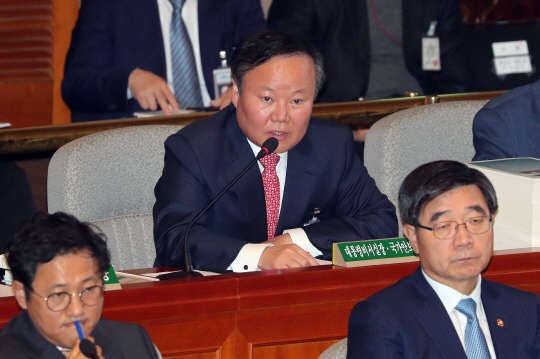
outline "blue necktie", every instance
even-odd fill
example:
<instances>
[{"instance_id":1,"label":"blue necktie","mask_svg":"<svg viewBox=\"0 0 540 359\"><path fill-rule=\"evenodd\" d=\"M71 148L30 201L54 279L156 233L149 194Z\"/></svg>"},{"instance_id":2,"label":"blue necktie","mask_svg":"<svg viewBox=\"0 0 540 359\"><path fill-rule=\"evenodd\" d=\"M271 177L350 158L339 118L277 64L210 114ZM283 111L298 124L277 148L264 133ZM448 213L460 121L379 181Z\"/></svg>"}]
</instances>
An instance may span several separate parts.
<instances>
[{"instance_id":1,"label":"blue necktie","mask_svg":"<svg viewBox=\"0 0 540 359\"><path fill-rule=\"evenodd\" d=\"M465 340L466 353L468 359L491 359L491 358L484 334L480 327L476 312L476 303L471 297L466 299L462 299L455 308L455 309L463 314L467 317L467 323L464 336Z\"/></svg>"},{"instance_id":2,"label":"blue necktie","mask_svg":"<svg viewBox=\"0 0 540 359\"><path fill-rule=\"evenodd\" d=\"M172 72L175 95L182 109L190 107L202 107L202 97L197 72L194 54L191 42L181 15L182 7L186 0L170 0L173 7L173 11L170 32L171 52Z\"/></svg>"}]
</instances>

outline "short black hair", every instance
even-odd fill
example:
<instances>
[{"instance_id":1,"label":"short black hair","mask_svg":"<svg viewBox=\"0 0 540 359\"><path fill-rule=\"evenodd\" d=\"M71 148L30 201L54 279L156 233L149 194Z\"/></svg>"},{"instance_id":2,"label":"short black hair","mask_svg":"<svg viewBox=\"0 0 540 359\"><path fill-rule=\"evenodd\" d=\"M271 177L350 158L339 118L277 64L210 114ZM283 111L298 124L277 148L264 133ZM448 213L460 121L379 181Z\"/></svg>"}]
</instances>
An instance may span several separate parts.
<instances>
[{"instance_id":1,"label":"short black hair","mask_svg":"<svg viewBox=\"0 0 540 359\"><path fill-rule=\"evenodd\" d=\"M299 55L307 55L312 59L315 67L316 75L316 80L315 97L325 81L325 77L323 59L321 55L311 43L299 37L284 33L277 30L266 30L252 35L244 41L236 51L232 62L231 71L231 75L238 87L239 92L241 93L243 79L249 71L275 57L289 57Z\"/></svg>"},{"instance_id":2,"label":"short black hair","mask_svg":"<svg viewBox=\"0 0 540 359\"><path fill-rule=\"evenodd\" d=\"M483 173L460 162L443 160L424 164L418 167L409 174L404 180L399 191L398 200L399 204L399 208L403 223L415 226L420 224L418 220L423 210L427 204L439 196L453 189L470 185L476 185L481 192L485 200L491 216L498 210L498 204L496 194L493 186L489 180Z\"/></svg>"},{"instance_id":3,"label":"short black hair","mask_svg":"<svg viewBox=\"0 0 540 359\"><path fill-rule=\"evenodd\" d=\"M53 260L56 256L76 253L86 250L97 260L99 271L102 277L108 269L110 262L110 254L107 248L104 234L94 225L81 222L73 216L60 212L52 214L44 213L37 213L33 219L24 224L7 245L7 261L12 273L13 279L19 281L28 289L32 287L38 265ZM30 295L27 290L27 297Z\"/></svg>"}]
</instances>

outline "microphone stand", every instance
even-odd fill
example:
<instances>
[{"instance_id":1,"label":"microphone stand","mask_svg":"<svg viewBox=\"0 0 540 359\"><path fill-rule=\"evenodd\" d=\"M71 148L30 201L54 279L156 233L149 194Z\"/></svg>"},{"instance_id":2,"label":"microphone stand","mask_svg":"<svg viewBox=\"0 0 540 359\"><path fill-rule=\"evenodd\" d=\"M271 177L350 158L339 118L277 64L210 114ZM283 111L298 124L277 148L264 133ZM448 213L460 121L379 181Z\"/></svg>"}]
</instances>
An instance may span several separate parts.
<instances>
[{"instance_id":1,"label":"microphone stand","mask_svg":"<svg viewBox=\"0 0 540 359\"><path fill-rule=\"evenodd\" d=\"M263 144L260 151L251 163L241 172L196 216L191 220L182 238L184 243L184 249L185 265L183 271L179 272L169 273L157 276L160 280L164 279L189 278L202 276L201 273L193 271L191 256L188 247L188 236L192 227L229 189L232 186L260 159L265 156L272 153L277 149L279 142L276 138L270 136Z\"/></svg>"}]
</instances>

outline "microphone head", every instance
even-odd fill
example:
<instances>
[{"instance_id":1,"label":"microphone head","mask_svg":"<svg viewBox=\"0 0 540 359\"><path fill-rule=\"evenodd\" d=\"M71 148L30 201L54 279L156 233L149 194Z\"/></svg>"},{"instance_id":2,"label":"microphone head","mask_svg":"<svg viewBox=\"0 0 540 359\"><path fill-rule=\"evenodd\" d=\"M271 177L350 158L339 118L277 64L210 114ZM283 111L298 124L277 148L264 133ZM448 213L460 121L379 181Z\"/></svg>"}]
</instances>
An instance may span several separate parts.
<instances>
[{"instance_id":1,"label":"microphone head","mask_svg":"<svg viewBox=\"0 0 540 359\"><path fill-rule=\"evenodd\" d=\"M274 137L270 137L262 144L261 149L265 149L267 153L265 154L267 155L272 153L276 150L279 145L279 141Z\"/></svg>"},{"instance_id":2,"label":"microphone head","mask_svg":"<svg viewBox=\"0 0 540 359\"><path fill-rule=\"evenodd\" d=\"M89 358L93 358L97 356L97 351L96 347L94 343L87 339L83 339L80 343L80 350L83 355Z\"/></svg>"}]
</instances>

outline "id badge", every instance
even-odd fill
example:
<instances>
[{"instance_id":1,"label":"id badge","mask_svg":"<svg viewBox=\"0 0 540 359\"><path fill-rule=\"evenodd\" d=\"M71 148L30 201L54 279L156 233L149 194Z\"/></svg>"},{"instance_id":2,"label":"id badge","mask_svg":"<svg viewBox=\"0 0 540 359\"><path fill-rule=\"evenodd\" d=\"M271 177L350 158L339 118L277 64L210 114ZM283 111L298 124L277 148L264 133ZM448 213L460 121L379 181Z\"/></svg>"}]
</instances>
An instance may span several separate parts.
<instances>
[{"instance_id":1,"label":"id badge","mask_svg":"<svg viewBox=\"0 0 540 359\"><path fill-rule=\"evenodd\" d=\"M422 37L422 69L425 71L441 71L440 52L440 46L438 37Z\"/></svg>"}]
</instances>

